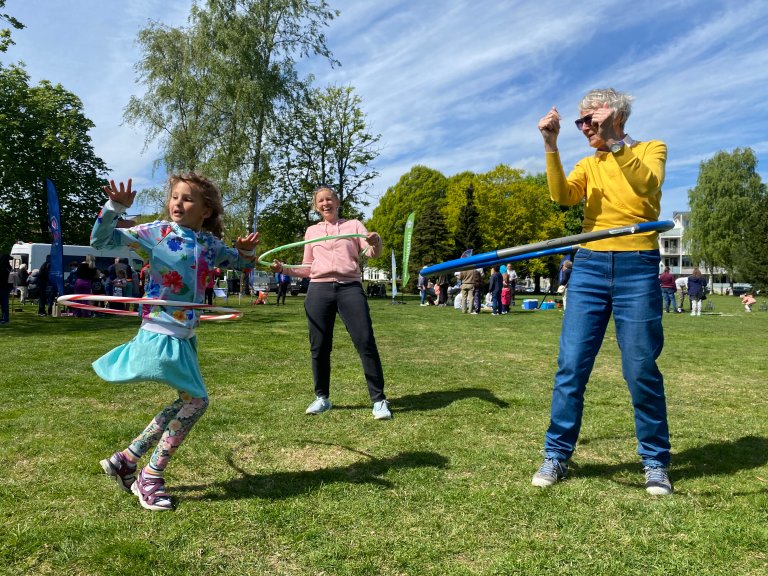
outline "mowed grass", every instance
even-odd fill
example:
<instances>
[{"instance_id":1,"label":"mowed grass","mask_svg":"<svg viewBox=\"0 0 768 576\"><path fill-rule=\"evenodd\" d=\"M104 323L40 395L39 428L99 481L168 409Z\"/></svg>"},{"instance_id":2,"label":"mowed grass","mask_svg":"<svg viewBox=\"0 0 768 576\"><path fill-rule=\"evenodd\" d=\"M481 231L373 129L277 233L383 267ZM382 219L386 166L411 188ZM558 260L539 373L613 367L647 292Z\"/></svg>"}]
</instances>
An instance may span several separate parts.
<instances>
[{"instance_id":1,"label":"mowed grass","mask_svg":"<svg viewBox=\"0 0 768 576\"><path fill-rule=\"evenodd\" d=\"M420 307L412 296L401 306L381 298L370 302L394 420L374 422L359 361L340 320L333 354L332 411L315 418L303 414L313 395L303 296L288 297L288 306L236 304L246 312L241 321L207 322L198 330L201 363L212 404L167 469L168 487L179 503L174 513L149 513L101 472L98 461L126 445L175 394L166 386L151 383L119 385L103 383L89 367L94 358L134 336L139 322L126 318L38 318L31 304L0 329L0 574L67 575L139 574L414 575L600 574L613 575L762 575L768 573L768 406L766 400L768 311L745 313L736 297L711 297L716 315L664 314L666 344L659 363L666 380L676 494L667 498L651 498L643 489L630 405L611 326L588 387L583 427L570 479L544 492L529 485L540 460L557 357L561 312L515 310L503 317L461 315L457 310Z\"/></svg>"}]
</instances>

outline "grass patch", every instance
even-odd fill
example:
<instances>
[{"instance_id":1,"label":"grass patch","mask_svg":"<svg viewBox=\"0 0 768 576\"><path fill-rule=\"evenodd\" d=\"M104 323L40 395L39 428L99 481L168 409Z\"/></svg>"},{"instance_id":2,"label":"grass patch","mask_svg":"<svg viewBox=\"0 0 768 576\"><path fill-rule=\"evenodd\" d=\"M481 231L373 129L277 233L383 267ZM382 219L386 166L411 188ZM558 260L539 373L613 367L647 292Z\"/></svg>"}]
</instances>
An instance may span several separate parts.
<instances>
[{"instance_id":1,"label":"grass patch","mask_svg":"<svg viewBox=\"0 0 768 576\"><path fill-rule=\"evenodd\" d=\"M583 428L569 480L544 492L529 485L540 460L557 354L561 312L515 310L507 316L461 315L457 310L419 307L416 298L396 307L387 300L370 300L394 420L374 422L359 360L340 320L337 325L331 389L334 409L318 418L303 415L313 395L303 296L289 298L285 307L242 305L246 314L237 322L206 323L198 330L201 365L212 403L168 468L168 483L179 504L173 513L150 513L101 474L98 461L132 439L158 410L174 397L171 390L158 384L104 384L89 367L93 359L134 336L138 321L124 318L39 318L30 304L0 330L0 384L5 400L0 408L0 574L167 574L500 575L515 574L762 575L768 571L768 446L765 340L768 312L743 313L738 297L711 296L717 315L664 314L665 348L659 362L666 381L676 495L654 499L644 492L628 393L622 380L614 330L610 327L588 388Z\"/></svg>"}]
</instances>

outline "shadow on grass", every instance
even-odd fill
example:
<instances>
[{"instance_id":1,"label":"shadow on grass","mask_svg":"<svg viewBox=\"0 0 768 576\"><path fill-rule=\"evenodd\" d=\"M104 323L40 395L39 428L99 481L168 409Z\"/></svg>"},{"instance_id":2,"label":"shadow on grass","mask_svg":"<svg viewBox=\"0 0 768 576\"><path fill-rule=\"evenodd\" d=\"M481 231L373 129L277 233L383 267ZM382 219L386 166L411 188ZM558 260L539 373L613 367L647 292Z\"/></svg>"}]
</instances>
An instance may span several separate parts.
<instances>
[{"instance_id":1,"label":"shadow on grass","mask_svg":"<svg viewBox=\"0 0 768 576\"><path fill-rule=\"evenodd\" d=\"M174 492L202 492L201 494L184 497L193 500L226 500L256 497L272 499L282 499L304 494L329 483L372 484L387 488L393 485L381 477L392 469L419 468L423 467L444 468L448 465L448 459L438 453L422 451L403 452L392 457L380 459L359 451L355 451L368 457L369 461L356 463L346 466L332 467L306 471L277 472L262 474L253 474L249 473L236 464L231 454L227 458L227 462L241 477L229 481L210 484L174 486Z\"/></svg>"},{"instance_id":2,"label":"shadow on grass","mask_svg":"<svg viewBox=\"0 0 768 576\"><path fill-rule=\"evenodd\" d=\"M424 411L442 409L457 401L474 398L493 404L500 408L509 408L509 403L500 399L488 389L474 388L460 388L452 390L431 391L418 394L406 395L388 399L392 408L398 412ZM333 410L349 410L365 408L369 405L342 405L334 404Z\"/></svg>"},{"instance_id":3,"label":"shadow on grass","mask_svg":"<svg viewBox=\"0 0 768 576\"><path fill-rule=\"evenodd\" d=\"M672 480L679 480L716 475L731 475L742 470L757 468L768 463L768 438L755 436L746 436L733 441L714 442L672 454ZM577 465L573 468L579 476L607 476L624 472L637 472L640 465L638 461L610 465L596 464Z\"/></svg>"}]
</instances>

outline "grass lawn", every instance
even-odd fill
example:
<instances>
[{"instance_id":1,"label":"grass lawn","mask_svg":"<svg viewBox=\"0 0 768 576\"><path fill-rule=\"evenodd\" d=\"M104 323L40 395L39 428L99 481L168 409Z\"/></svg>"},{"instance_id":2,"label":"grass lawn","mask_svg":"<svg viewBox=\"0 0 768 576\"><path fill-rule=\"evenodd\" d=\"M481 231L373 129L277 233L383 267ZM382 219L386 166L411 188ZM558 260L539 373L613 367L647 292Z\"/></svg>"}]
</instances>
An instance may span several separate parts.
<instances>
[{"instance_id":1,"label":"grass lawn","mask_svg":"<svg viewBox=\"0 0 768 576\"><path fill-rule=\"evenodd\" d=\"M744 312L737 297L711 296L715 315L664 315L666 344L659 362L665 376L673 449L674 496L657 499L646 494L636 447L631 409L611 326L587 391L584 424L568 480L545 491L532 487L529 480L540 463L558 347L561 312L514 308L508 316L464 315L450 308L420 307L412 296L401 306L384 299L370 301L394 419L374 422L359 360L340 321L333 356L332 411L315 418L303 414L313 395L303 296L288 297L288 305L276 307L272 295L270 305L253 307L243 300L241 321L207 322L198 330L201 363L212 404L167 469L168 486L178 503L175 512L148 512L101 473L98 460L125 446L175 394L167 387L153 383L121 385L103 383L89 367L93 359L134 336L139 322L129 318L39 318L30 304L0 328L0 391L0 574L63 575L141 574L146 575L476 575L538 574L673 575L763 575L768 573L768 406L766 400L768 311Z\"/></svg>"}]
</instances>

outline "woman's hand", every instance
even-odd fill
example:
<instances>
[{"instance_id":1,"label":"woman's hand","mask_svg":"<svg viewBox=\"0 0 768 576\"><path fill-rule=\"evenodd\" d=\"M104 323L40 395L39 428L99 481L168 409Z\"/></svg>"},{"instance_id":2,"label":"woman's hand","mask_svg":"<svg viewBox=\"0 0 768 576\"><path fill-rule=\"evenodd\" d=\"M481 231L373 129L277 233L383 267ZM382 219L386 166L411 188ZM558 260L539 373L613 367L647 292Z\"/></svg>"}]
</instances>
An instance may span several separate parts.
<instances>
[{"instance_id":1,"label":"woman's hand","mask_svg":"<svg viewBox=\"0 0 768 576\"><path fill-rule=\"evenodd\" d=\"M127 186L122 182L117 186L114 180L110 180L110 186L104 186L104 190L109 199L126 207L130 207L135 199L136 193L131 191L132 179L128 179Z\"/></svg>"},{"instance_id":2,"label":"woman's hand","mask_svg":"<svg viewBox=\"0 0 768 576\"><path fill-rule=\"evenodd\" d=\"M538 122L538 128L543 137L546 151L550 152L557 151L557 137L559 136L561 116L554 105L549 112Z\"/></svg>"},{"instance_id":3,"label":"woman's hand","mask_svg":"<svg viewBox=\"0 0 768 576\"><path fill-rule=\"evenodd\" d=\"M282 273L283 269L283 264L281 261L277 260L273 260L272 264L270 266L270 270L273 272L278 273Z\"/></svg>"}]
</instances>

